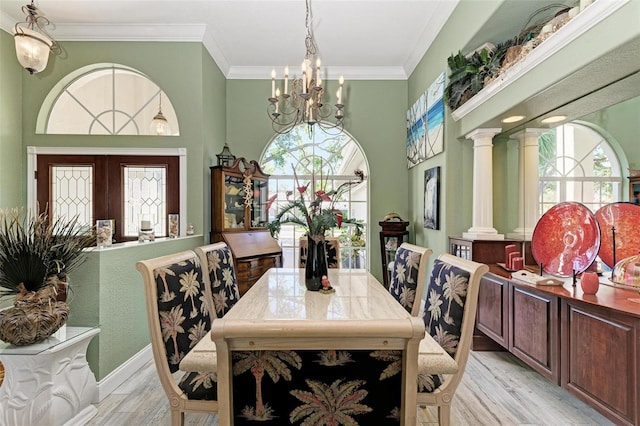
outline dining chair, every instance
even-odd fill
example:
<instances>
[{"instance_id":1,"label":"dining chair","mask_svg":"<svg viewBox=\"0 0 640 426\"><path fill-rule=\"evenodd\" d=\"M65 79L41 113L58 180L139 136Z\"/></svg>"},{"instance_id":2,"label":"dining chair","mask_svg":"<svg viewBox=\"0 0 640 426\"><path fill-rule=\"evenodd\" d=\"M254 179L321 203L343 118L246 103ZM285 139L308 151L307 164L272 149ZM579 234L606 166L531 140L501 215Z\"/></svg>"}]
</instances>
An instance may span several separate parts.
<instances>
[{"instance_id":1,"label":"dining chair","mask_svg":"<svg viewBox=\"0 0 640 426\"><path fill-rule=\"evenodd\" d=\"M397 250L395 255L389 288L391 295L413 316L418 316L419 312L426 279L426 268L428 259L433 250L408 243L403 243Z\"/></svg>"},{"instance_id":2,"label":"dining chair","mask_svg":"<svg viewBox=\"0 0 640 426\"><path fill-rule=\"evenodd\" d=\"M418 387L417 404L422 407L429 405L438 407L439 425L449 425L451 404L455 391L464 373L470 350L476 314L480 281L482 277L489 269L487 265L460 258L449 254L441 254L434 262L425 300L424 319L426 332L453 358L457 365L457 372L450 374L435 374L429 367L429 354L418 352Z\"/></svg>"},{"instance_id":3,"label":"dining chair","mask_svg":"<svg viewBox=\"0 0 640 426\"><path fill-rule=\"evenodd\" d=\"M340 268L340 242L338 237L326 237L325 242L327 258L327 263L329 268ZM307 237L305 235L299 239L299 267L303 269L306 265L306 262L308 250L308 244Z\"/></svg>"},{"instance_id":4,"label":"dining chair","mask_svg":"<svg viewBox=\"0 0 640 426\"><path fill-rule=\"evenodd\" d=\"M207 299L211 305L211 310L217 318L222 318L237 302L240 297L237 279L234 267L232 252L226 243L220 242L195 248L194 250L198 256L204 272L204 281L207 292Z\"/></svg>"},{"instance_id":5,"label":"dining chair","mask_svg":"<svg viewBox=\"0 0 640 426\"><path fill-rule=\"evenodd\" d=\"M143 277L145 290L148 323L154 361L161 384L168 399L171 412L171 423L175 426L184 424L184 413L188 411L209 413L218 412L216 372L187 372L174 380L174 373L178 372L181 359L208 333L211 327L210 313L206 299L203 275L198 256L191 250L174 254L137 262L136 267Z\"/></svg>"}]
</instances>

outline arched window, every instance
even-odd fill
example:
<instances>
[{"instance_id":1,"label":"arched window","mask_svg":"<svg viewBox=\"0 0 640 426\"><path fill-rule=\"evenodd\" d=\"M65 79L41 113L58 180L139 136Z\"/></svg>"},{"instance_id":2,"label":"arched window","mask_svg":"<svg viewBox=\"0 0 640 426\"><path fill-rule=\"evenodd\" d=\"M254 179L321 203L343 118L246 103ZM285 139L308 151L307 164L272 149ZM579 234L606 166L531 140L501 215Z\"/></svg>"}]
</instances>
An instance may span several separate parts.
<instances>
[{"instance_id":1,"label":"arched window","mask_svg":"<svg viewBox=\"0 0 640 426\"><path fill-rule=\"evenodd\" d=\"M539 199L540 215L544 213L555 204L566 201L574 201L583 203L595 213L601 206L621 200L622 179L620 162L611 146L603 136L589 127L576 123L567 123L544 134L539 138Z\"/></svg>"},{"instance_id":2,"label":"arched window","mask_svg":"<svg viewBox=\"0 0 640 426\"><path fill-rule=\"evenodd\" d=\"M144 74L132 68L117 64L94 64L75 71L64 78L48 95L39 114L37 133L56 134L109 135L179 135L179 127L175 111L170 100L164 92ZM169 128L159 133L156 128L150 125L159 112L164 116Z\"/></svg>"},{"instance_id":3,"label":"arched window","mask_svg":"<svg viewBox=\"0 0 640 426\"><path fill-rule=\"evenodd\" d=\"M317 127L311 131L305 123L298 126L289 133L275 136L265 149L260 162L262 169L269 174L269 194L278 194L268 212L269 220L273 220L278 211L295 192L294 169L301 184L306 184L315 178L317 188L320 180L327 189L335 188L344 182L357 179L353 171L362 170L368 177L368 167L363 151L354 139L344 131L326 130ZM351 187L336 206L343 212L345 218L354 218L364 223L364 234L359 236L355 231L355 227L347 225L332 230L332 237L340 238L341 267L350 268L367 268L367 237L368 187L366 178L362 183ZM304 233L303 229L294 225L284 225L279 235L279 239L283 248L284 266L289 267L297 266L299 261L299 239Z\"/></svg>"}]
</instances>

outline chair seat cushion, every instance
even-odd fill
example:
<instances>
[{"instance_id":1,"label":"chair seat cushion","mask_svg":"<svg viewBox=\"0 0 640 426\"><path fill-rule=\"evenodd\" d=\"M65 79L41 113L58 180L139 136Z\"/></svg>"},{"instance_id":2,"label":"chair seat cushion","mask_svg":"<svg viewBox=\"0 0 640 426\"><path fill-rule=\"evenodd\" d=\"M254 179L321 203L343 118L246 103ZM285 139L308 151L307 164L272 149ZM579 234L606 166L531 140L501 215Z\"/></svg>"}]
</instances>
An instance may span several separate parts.
<instances>
[{"instance_id":1,"label":"chair seat cushion","mask_svg":"<svg viewBox=\"0 0 640 426\"><path fill-rule=\"evenodd\" d=\"M206 372L188 372L183 375L178 384L178 386L186 395L188 399L199 400L217 400L217 377L216 373Z\"/></svg>"}]
</instances>

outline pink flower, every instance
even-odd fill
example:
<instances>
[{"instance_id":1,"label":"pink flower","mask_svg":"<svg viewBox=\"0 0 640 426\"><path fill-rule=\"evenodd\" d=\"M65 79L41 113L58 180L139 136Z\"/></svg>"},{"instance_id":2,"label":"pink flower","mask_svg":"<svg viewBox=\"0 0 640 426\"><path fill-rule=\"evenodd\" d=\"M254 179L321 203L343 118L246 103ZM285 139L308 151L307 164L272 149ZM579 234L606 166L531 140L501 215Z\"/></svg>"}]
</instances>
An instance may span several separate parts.
<instances>
[{"instance_id":1,"label":"pink flower","mask_svg":"<svg viewBox=\"0 0 640 426\"><path fill-rule=\"evenodd\" d=\"M297 188L300 194L303 194L307 189L310 183L306 183L308 184L303 186L298 186Z\"/></svg>"},{"instance_id":2,"label":"pink flower","mask_svg":"<svg viewBox=\"0 0 640 426\"><path fill-rule=\"evenodd\" d=\"M336 223L337 221L338 228L342 228L341 227L343 220L343 216L342 212L338 211L335 211Z\"/></svg>"},{"instance_id":3,"label":"pink flower","mask_svg":"<svg viewBox=\"0 0 640 426\"><path fill-rule=\"evenodd\" d=\"M268 200L266 206L266 210L269 210L272 204L275 200L277 198L277 194L273 194Z\"/></svg>"},{"instance_id":4,"label":"pink flower","mask_svg":"<svg viewBox=\"0 0 640 426\"><path fill-rule=\"evenodd\" d=\"M326 193L324 190L320 190L316 192L316 197L322 200L323 201L331 202L332 200Z\"/></svg>"}]
</instances>

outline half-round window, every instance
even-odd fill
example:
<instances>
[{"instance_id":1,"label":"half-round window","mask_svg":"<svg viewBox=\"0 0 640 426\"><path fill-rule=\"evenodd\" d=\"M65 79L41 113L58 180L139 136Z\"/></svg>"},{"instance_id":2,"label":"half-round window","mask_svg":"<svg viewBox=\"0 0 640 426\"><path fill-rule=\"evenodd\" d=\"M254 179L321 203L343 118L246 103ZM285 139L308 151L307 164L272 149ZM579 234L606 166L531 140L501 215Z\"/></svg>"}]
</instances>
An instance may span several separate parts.
<instances>
[{"instance_id":1,"label":"half-round window","mask_svg":"<svg viewBox=\"0 0 640 426\"><path fill-rule=\"evenodd\" d=\"M45 100L39 115L36 132L47 134L118 135L179 135L179 126L175 111L169 98L160 88L144 74L132 68L116 64L94 64L75 71L65 77L54 87Z\"/></svg>"},{"instance_id":2,"label":"half-round window","mask_svg":"<svg viewBox=\"0 0 640 426\"><path fill-rule=\"evenodd\" d=\"M574 201L583 203L594 212L604 205L621 200L622 177L620 162L609 142L599 133L588 127L574 122L565 124L553 129L539 138L539 189L540 213L542 214L557 203L565 201Z\"/></svg>"}]
</instances>

